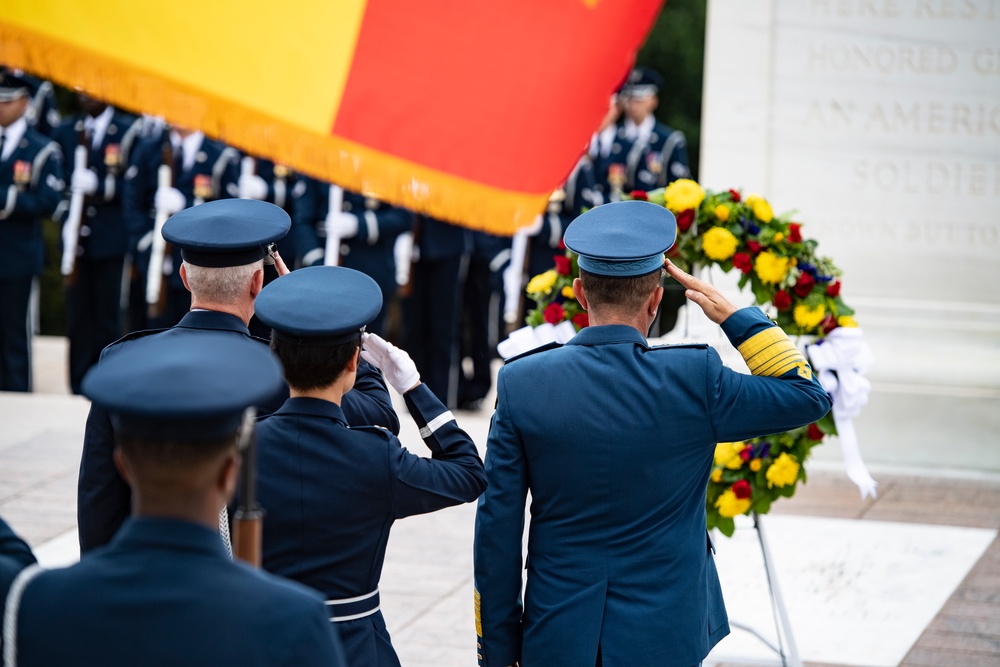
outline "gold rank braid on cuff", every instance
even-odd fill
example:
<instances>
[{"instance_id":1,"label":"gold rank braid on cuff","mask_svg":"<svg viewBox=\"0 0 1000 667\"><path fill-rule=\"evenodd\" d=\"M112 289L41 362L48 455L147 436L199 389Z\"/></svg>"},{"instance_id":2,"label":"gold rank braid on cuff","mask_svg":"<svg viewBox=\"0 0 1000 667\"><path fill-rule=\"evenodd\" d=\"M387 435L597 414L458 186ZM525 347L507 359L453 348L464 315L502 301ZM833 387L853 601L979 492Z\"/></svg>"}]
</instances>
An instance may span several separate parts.
<instances>
[{"instance_id":1,"label":"gold rank braid on cuff","mask_svg":"<svg viewBox=\"0 0 1000 667\"><path fill-rule=\"evenodd\" d=\"M775 377L783 375L793 369L798 369L798 375L810 380L813 374L804 357L789 339L781 328L774 326L751 337L738 346L738 351L744 359L753 375Z\"/></svg>"},{"instance_id":2,"label":"gold rank braid on cuff","mask_svg":"<svg viewBox=\"0 0 1000 667\"><path fill-rule=\"evenodd\" d=\"M481 600L480 593L474 589L474 608L476 632L478 637L482 638L483 634L482 632L481 611Z\"/></svg>"}]
</instances>

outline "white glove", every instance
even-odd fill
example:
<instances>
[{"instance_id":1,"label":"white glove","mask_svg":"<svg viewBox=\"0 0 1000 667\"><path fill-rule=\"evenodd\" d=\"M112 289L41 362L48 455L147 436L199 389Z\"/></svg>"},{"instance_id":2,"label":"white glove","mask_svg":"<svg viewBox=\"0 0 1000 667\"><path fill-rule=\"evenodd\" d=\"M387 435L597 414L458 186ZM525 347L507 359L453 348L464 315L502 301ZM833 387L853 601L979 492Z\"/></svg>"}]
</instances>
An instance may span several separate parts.
<instances>
[{"instance_id":1,"label":"white glove","mask_svg":"<svg viewBox=\"0 0 1000 667\"><path fill-rule=\"evenodd\" d=\"M326 219L326 227L328 235L332 232L336 234L340 239L350 239L357 235L359 227L359 218L353 214L345 212L330 212Z\"/></svg>"},{"instance_id":2,"label":"white glove","mask_svg":"<svg viewBox=\"0 0 1000 667\"><path fill-rule=\"evenodd\" d=\"M417 386L420 382L420 376L413 361L406 352L386 341L377 335L368 333L364 335L361 355L363 359L382 371L390 385L400 394L404 394Z\"/></svg>"},{"instance_id":3,"label":"white glove","mask_svg":"<svg viewBox=\"0 0 1000 667\"><path fill-rule=\"evenodd\" d=\"M99 183L97 174L92 169L74 169L71 176L71 191L76 192L81 192L85 195L92 195L97 191Z\"/></svg>"},{"instance_id":4,"label":"white glove","mask_svg":"<svg viewBox=\"0 0 1000 667\"><path fill-rule=\"evenodd\" d=\"M252 174L239 176L238 187L238 197L244 199L263 200L267 197L268 187L266 182L262 177Z\"/></svg>"},{"instance_id":5,"label":"white glove","mask_svg":"<svg viewBox=\"0 0 1000 667\"><path fill-rule=\"evenodd\" d=\"M186 208L187 204L185 196L176 188L171 187L169 188L158 188L155 194L154 205L157 210L166 212L170 216Z\"/></svg>"}]
</instances>

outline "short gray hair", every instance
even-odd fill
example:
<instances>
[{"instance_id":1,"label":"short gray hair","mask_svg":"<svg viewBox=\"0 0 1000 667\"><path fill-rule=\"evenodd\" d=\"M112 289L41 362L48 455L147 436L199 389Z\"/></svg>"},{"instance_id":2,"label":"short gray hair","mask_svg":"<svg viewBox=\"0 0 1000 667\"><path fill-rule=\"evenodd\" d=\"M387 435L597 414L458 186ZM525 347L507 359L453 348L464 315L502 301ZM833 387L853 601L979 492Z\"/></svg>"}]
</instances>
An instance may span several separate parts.
<instances>
[{"instance_id":1,"label":"short gray hair","mask_svg":"<svg viewBox=\"0 0 1000 667\"><path fill-rule=\"evenodd\" d=\"M223 267L203 267L184 262L187 279L190 290L198 299L218 303L233 303L246 293L250 282L255 272L263 268L263 260L259 260L253 263L239 266Z\"/></svg>"}]
</instances>

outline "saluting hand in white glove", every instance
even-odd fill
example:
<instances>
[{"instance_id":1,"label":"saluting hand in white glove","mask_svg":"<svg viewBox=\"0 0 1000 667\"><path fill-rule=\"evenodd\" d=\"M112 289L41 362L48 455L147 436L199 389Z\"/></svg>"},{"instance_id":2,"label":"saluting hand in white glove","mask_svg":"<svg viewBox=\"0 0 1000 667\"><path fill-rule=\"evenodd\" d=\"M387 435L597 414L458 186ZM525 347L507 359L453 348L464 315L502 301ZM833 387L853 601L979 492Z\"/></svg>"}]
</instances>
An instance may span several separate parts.
<instances>
[{"instance_id":1,"label":"saluting hand in white glove","mask_svg":"<svg viewBox=\"0 0 1000 667\"><path fill-rule=\"evenodd\" d=\"M364 335L361 356L368 362L382 371L390 385L399 393L403 394L415 388L420 382L420 376L414 363L406 352L386 341L377 335L368 333Z\"/></svg>"}]
</instances>

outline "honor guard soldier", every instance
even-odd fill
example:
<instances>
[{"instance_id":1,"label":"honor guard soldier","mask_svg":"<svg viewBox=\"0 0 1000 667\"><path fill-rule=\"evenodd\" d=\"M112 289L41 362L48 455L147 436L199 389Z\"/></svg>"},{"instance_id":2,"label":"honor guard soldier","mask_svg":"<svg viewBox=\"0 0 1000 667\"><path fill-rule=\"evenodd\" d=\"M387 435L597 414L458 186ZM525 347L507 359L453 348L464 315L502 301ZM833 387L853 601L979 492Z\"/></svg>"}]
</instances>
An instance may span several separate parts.
<instances>
[{"instance_id":1,"label":"honor guard soldier","mask_svg":"<svg viewBox=\"0 0 1000 667\"><path fill-rule=\"evenodd\" d=\"M102 349L122 335L121 294L125 258L128 248L128 235L122 205L123 182L132 148L137 140L142 124L141 120L79 92L82 113L59 126L53 133L67 159L67 172L71 174L67 195L57 217L63 228L63 275L67 291L67 333L69 340L69 376L72 393L79 394L83 375L98 361ZM78 147L83 148L78 165L75 157Z\"/></svg>"},{"instance_id":2,"label":"honor guard soldier","mask_svg":"<svg viewBox=\"0 0 1000 667\"><path fill-rule=\"evenodd\" d=\"M497 376L498 403L489 433L486 456L488 487L478 505L475 536L475 602L480 664L492 667L579 666L583 665L682 667L698 665L729 628L706 525L706 489L717 442L741 440L796 428L822 418L832 404L793 342L757 308L736 309L714 287L668 265L669 274L687 288L687 296L718 324L747 361L753 375L740 374L723 366L718 354L706 345L649 346L645 337L663 290L660 284L664 253L675 241L675 219L667 209L647 202L629 201L600 206L580 216L568 228L564 243L579 255L580 277L572 286L591 323L563 346L550 345L508 361ZM526 567L527 585L522 604L522 541L527 493L532 497Z\"/></svg>"},{"instance_id":3,"label":"honor guard soldier","mask_svg":"<svg viewBox=\"0 0 1000 667\"><path fill-rule=\"evenodd\" d=\"M331 620L338 629L349 664L354 667L399 666L379 606L378 586L391 525L398 519L472 501L485 489L484 471L474 443L420 378L416 368L406 353L373 334L363 334L366 325L380 310L380 289L370 277L344 267L308 267L279 278L265 288L258 299L259 318L274 328L270 345L282 363L292 395L281 408L258 424L258 500L266 512L263 531L263 565L266 570L308 585L324 594ZM341 397L353 384L362 357L381 369L394 389L402 394L432 457L422 458L408 451L393 434L376 427L352 427L341 408Z\"/></svg>"},{"instance_id":4,"label":"honor guard soldier","mask_svg":"<svg viewBox=\"0 0 1000 667\"><path fill-rule=\"evenodd\" d=\"M208 203L182 211L169 219L162 229L166 240L180 250L183 261L178 271L192 295L192 310L173 328L132 333L113 344L102 353L100 364L148 336L182 339L193 349L207 332L223 331L235 341L250 339L263 346L268 345L266 340L253 338L246 326L254 312L254 301L262 287L264 259L268 245L284 237L290 226L289 216L277 206L253 200L230 199ZM112 455L115 443L115 430L107 412L98 406L92 406L86 426L78 489L78 521L81 552L85 553L108 542L127 516L131 499L128 487L114 466ZM362 364L355 387L344 399L344 412L353 424L377 424L398 433L399 423L380 373L368 364ZM280 393L266 407L264 414L279 406L288 393Z\"/></svg>"},{"instance_id":5,"label":"honor guard soldier","mask_svg":"<svg viewBox=\"0 0 1000 667\"><path fill-rule=\"evenodd\" d=\"M133 163L127 171L124 198L124 204L130 237L130 249L134 255L135 277L145 286L151 271L162 271L160 278L164 285L164 295L154 309L157 313L147 325L154 326L171 326L177 323L190 308L190 296L177 272L182 258L175 247L164 259L162 267L150 267L150 251L154 243L154 220L157 215L169 216L191 207L210 201L238 196L239 152L207 137L202 132L175 127L142 141L136 146ZM169 169L168 184L161 181L161 165ZM141 317L132 324L138 328L146 327ZM129 304L134 308L141 308L143 304Z\"/></svg>"},{"instance_id":6,"label":"honor guard soldier","mask_svg":"<svg viewBox=\"0 0 1000 667\"><path fill-rule=\"evenodd\" d=\"M60 125L61 117L57 108L54 92L54 88L52 83L26 73L21 70L0 66L0 75L12 75L24 81L29 86L29 103L24 115L29 127L42 134L51 137L54 130Z\"/></svg>"},{"instance_id":7,"label":"honor guard soldier","mask_svg":"<svg viewBox=\"0 0 1000 667\"><path fill-rule=\"evenodd\" d=\"M0 245L4 252L4 260L0 264L0 391L31 391L31 381L29 304L35 277L42 273L44 246L41 221L53 215L60 201L64 187L62 157L58 144L27 126L26 112L30 102L28 81L9 73L0 74Z\"/></svg>"},{"instance_id":8,"label":"honor guard soldier","mask_svg":"<svg viewBox=\"0 0 1000 667\"><path fill-rule=\"evenodd\" d=\"M414 216L405 209L389 205L378 200L309 178L303 178L294 189L293 232L302 266L338 265L357 270L373 278L380 287L383 306L369 325L369 331L384 335L386 312L398 289L394 245L400 234L411 230ZM328 241L328 232L336 235L340 242ZM334 250L340 253L338 257L326 256Z\"/></svg>"},{"instance_id":9,"label":"honor guard soldier","mask_svg":"<svg viewBox=\"0 0 1000 667\"><path fill-rule=\"evenodd\" d=\"M658 94L662 84L662 76L649 68L636 68L630 75L621 92L624 117L617 122L617 133L600 174L606 200L612 201L634 190L647 191L662 187L677 179L691 177L684 134L659 122L653 114L659 102Z\"/></svg>"},{"instance_id":10,"label":"honor guard soldier","mask_svg":"<svg viewBox=\"0 0 1000 667\"><path fill-rule=\"evenodd\" d=\"M155 336L142 339L95 367L83 381L83 393L112 417L118 439L114 460L134 491L133 514L109 545L68 568L49 570L26 568L11 585L4 628L7 666L101 665L106 667L200 665L241 667L285 665L325 667L346 665L333 627L317 592L230 560L217 533L218 511L232 498L240 468L239 443L254 424L244 413L273 396L282 386L280 366L269 350L250 339L213 331L203 335L194 347L179 337Z\"/></svg>"},{"instance_id":11,"label":"honor guard soldier","mask_svg":"<svg viewBox=\"0 0 1000 667\"><path fill-rule=\"evenodd\" d=\"M457 407L457 398L459 366L459 331L463 287L466 280L473 241L471 230L422 215L415 221L411 264L403 302L405 347L412 356L429 389L448 407Z\"/></svg>"}]
</instances>

